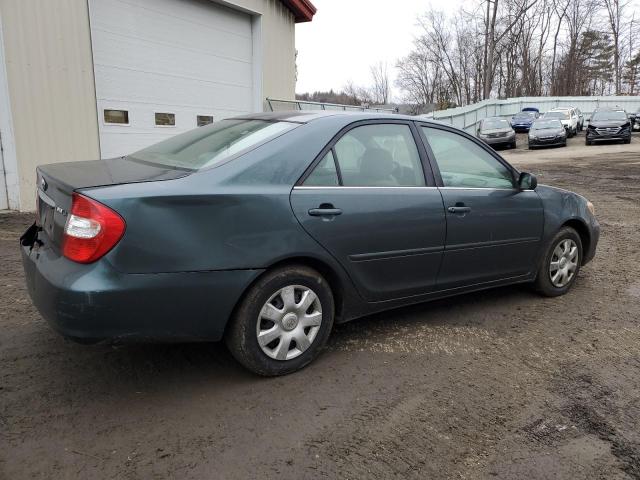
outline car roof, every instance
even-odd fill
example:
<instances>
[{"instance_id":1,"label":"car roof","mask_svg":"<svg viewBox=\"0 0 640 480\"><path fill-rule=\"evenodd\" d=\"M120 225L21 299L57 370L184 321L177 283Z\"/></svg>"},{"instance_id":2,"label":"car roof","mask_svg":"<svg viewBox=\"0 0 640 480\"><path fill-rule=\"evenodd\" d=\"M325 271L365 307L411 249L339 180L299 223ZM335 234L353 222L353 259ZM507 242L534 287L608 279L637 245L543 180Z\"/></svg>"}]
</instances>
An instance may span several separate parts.
<instances>
[{"instance_id":1,"label":"car roof","mask_svg":"<svg viewBox=\"0 0 640 480\"><path fill-rule=\"evenodd\" d=\"M575 110L575 107L555 107L555 108L548 110L551 111L562 111Z\"/></svg>"},{"instance_id":2,"label":"car roof","mask_svg":"<svg viewBox=\"0 0 640 480\"><path fill-rule=\"evenodd\" d=\"M247 119L271 121L285 121L297 123L308 123L323 118L340 116L341 117L351 117L354 121L362 119L388 119L420 121L430 121L420 117L390 113L380 112L327 110L313 111L285 111L256 113L243 115L230 118L231 119Z\"/></svg>"}]
</instances>

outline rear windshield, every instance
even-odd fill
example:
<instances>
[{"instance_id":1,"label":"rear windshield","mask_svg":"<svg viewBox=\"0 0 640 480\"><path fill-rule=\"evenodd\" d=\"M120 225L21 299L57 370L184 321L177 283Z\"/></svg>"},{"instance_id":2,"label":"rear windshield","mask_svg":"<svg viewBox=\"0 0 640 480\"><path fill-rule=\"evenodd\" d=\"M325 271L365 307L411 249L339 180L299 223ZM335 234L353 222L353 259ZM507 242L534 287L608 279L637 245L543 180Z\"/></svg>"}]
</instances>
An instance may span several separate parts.
<instances>
[{"instance_id":1,"label":"rear windshield","mask_svg":"<svg viewBox=\"0 0 640 480\"><path fill-rule=\"evenodd\" d=\"M593 114L591 121L626 121L627 119L625 112L621 111L598 111Z\"/></svg>"},{"instance_id":2,"label":"rear windshield","mask_svg":"<svg viewBox=\"0 0 640 480\"><path fill-rule=\"evenodd\" d=\"M482 130L498 129L507 128L511 128L509 123L503 119L487 119L482 121Z\"/></svg>"},{"instance_id":3,"label":"rear windshield","mask_svg":"<svg viewBox=\"0 0 640 480\"><path fill-rule=\"evenodd\" d=\"M531 118L535 116L535 112L525 111L527 112L522 112L515 114L513 118L518 119L527 119Z\"/></svg>"},{"instance_id":4,"label":"rear windshield","mask_svg":"<svg viewBox=\"0 0 640 480\"><path fill-rule=\"evenodd\" d=\"M294 128L297 124L286 122L272 122L261 120L243 120L223 120L219 122L183 133L134 153L129 156L131 158L165 166L195 170L201 169L217 165L237 154L248 150Z\"/></svg>"},{"instance_id":5,"label":"rear windshield","mask_svg":"<svg viewBox=\"0 0 640 480\"><path fill-rule=\"evenodd\" d=\"M564 128L559 120L549 119L545 119L543 120L539 120L534 123L532 127L532 129L536 130L543 129L560 128Z\"/></svg>"},{"instance_id":6,"label":"rear windshield","mask_svg":"<svg viewBox=\"0 0 640 480\"><path fill-rule=\"evenodd\" d=\"M569 119L569 114L566 112L548 112L544 114L544 118L551 119Z\"/></svg>"}]
</instances>

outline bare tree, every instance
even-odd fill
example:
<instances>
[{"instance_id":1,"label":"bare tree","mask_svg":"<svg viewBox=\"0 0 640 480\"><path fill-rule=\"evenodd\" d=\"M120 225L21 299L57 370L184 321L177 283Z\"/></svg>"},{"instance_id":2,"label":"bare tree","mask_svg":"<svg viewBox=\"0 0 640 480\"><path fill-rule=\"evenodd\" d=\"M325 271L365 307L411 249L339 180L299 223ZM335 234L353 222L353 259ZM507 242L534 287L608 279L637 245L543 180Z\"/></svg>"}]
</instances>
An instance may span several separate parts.
<instances>
[{"instance_id":1,"label":"bare tree","mask_svg":"<svg viewBox=\"0 0 640 480\"><path fill-rule=\"evenodd\" d=\"M551 67L551 76L550 83L552 89L555 82L555 76L558 42L558 38L570 4L572 0L554 0L553 5L553 10L557 17L557 22L553 42L553 51Z\"/></svg>"},{"instance_id":2,"label":"bare tree","mask_svg":"<svg viewBox=\"0 0 640 480\"><path fill-rule=\"evenodd\" d=\"M609 26L613 41L614 48L613 55L613 62L615 81L615 94L620 95L622 87L621 85L622 69L620 60L621 50L620 40L622 29L624 28L623 19L624 12L630 1L610 0L600 0L601 4L607 12Z\"/></svg>"},{"instance_id":3,"label":"bare tree","mask_svg":"<svg viewBox=\"0 0 640 480\"><path fill-rule=\"evenodd\" d=\"M391 94L391 89L388 71L387 64L379 61L378 63L370 67L371 77L372 77L371 96L374 102L381 105L385 105L389 103Z\"/></svg>"},{"instance_id":4,"label":"bare tree","mask_svg":"<svg viewBox=\"0 0 640 480\"><path fill-rule=\"evenodd\" d=\"M485 25L485 37L483 75L483 99L489 98L491 94L495 67L494 59L497 47L500 42L506 35L510 33L514 26L518 23L520 16L525 14L532 6L536 4L537 0L514 0L509 6L510 13L504 17L506 21L504 27L500 32L497 28L498 26L500 0L483 0L486 5L486 9L484 21Z\"/></svg>"}]
</instances>

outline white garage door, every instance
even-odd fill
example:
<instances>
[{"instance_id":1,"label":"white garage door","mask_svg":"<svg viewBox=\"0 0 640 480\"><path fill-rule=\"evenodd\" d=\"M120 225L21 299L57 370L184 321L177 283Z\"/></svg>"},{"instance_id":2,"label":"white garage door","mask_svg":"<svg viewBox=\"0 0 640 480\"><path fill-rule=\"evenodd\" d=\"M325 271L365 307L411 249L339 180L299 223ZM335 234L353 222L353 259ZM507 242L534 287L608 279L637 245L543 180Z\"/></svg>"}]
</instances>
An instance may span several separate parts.
<instances>
[{"instance_id":1,"label":"white garage door","mask_svg":"<svg viewBox=\"0 0 640 480\"><path fill-rule=\"evenodd\" d=\"M252 28L250 15L204 0L90 0L90 16L101 149L102 158L107 158L124 155L176 134L196 127L199 119L202 123L253 111L252 63Z\"/></svg>"}]
</instances>

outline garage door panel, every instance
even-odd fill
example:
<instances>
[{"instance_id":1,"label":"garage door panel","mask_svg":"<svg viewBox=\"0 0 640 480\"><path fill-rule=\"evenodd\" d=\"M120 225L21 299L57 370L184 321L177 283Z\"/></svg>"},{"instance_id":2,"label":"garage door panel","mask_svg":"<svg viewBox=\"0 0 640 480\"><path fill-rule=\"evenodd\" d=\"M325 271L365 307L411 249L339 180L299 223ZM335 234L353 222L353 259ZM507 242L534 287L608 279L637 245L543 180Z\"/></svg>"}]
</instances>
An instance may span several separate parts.
<instances>
[{"instance_id":1,"label":"garage door panel","mask_svg":"<svg viewBox=\"0 0 640 480\"><path fill-rule=\"evenodd\" d=\"M168 110L165 105L133 104L128 103L126 107L129 113L130 125L101 125L101 135L104 139L102 146L102 158L110 158L131 153L168 138L180 131L189 130L197 127L197 115L213 115L216 120L238 114L236 112L217 109L214 114L214 107L204 105L192 108L184 107L175 110L176 127L159 127L149 128L143 127L154 121L153 112ZM105 103L99 103L99 108L122 108L126 106L113 101Z\"/></svg>"},{"instance_id":2,"label":"garage door panel","mask_svg":"<svg viewBox=\"0 0 640 480\"><path fill-rule=\"evenodd\" d=\"M104 69L113 68L127 69L158 74L177 75L181 77L214 82L240 84L244 81L243 87L251 87L251 78L252 66L251 61L240 61L222 57L200 51L186 50L175 47L158 48L156 44L146 44L142 41L134 48L128 39L106 33L107 46L103 44L97 47L94 54L101 61L97 65ZM203 58L209 60L203 62Z\"/></svg>"},{"instance_id":3,"label":"garage door panel","mask_svg":"<svg viewBox=\"0 0 640 480\"><path fill-rule=\"evenodd\" d=\"M202 32L193 32L189 34L183 34L183 38L169 41L169 38L155 39L148 35L124 35L120 33L96 28L95 33L101 36L101 43L108 45L113 42L122 45L132 46L161 52L166 49L189 52L197 54L248 63L252 62L252 44L245 39L240 41L232 36L223 34L206 35Z\"/></svg>"},{"instance_id":4,"label":"garage door panel","mask_svg":"<svg viewBox=\"0 0 640 480\"><path fill-rule=\"evenodd\" d=\"M141 102L152 104L158 104L179 106L184 105L196 106L205 104L209 105L213 104L218 108L231 109L240 112L249 112L251 107L251 87L229 84L223 84L187 78L175 78L171 76L138 71L120 70L96 66L96 89L101 91L100 100L122 100L122 83L128 83L126 100L131 103Z\"/></svg>"},{"instance_id":5,"label":"garage door panel","mask_svg":"<svg viewBox=\"0 0 640 480\"><path fill-rule=\"evenodd\" d=\"M195 32L226 32L236 37L251 38L251 24L247 20L246 14L216 4L211 1L185 0L159 0L155 1L145 0L91 0L92 15L95 19L93 27L128 35L137 35L141 29L142 20L145 32L159 40L178 39L186 33L191 34Z\"/></svg>"},{"instance_id":6,"label":"garage door panel","mask_svg":"<svg viewBox=\"0 0 640 480\"><path fill-rule=\"evenodd\" d=\"M189 24L184 24L180 29L175 25L162 21L156 18L147 18L145 22L145 31L125 29L118 25L95 25L94 30L100 34L107 35L111 38L118 37L133 44L141 42L149 44L159 49L171 46L183 49L200 51L206 54L212 54L244 61L251 61L251 41L251 29L248 36L239 36L223 30L213 29L198 29Z\"/></svg>"},{"instance_id":7,"label":"garage door panel","mask_svg":"<svg viewBox=\"0 0 640 480\"><path fill-rule=\"evenodd\" d=\"M101 153L103 158L127 154L173 135L196 127L198 115L213 116L215 120L250 112L254 104L252 20L248 14L225 7L208 0L89 0L94 67L99 122ZM119 109L128 111L129 125L104 123L104 109ZM175 126L155 126L155 112L175 113Z\"/></svg>"}]
</instances>

